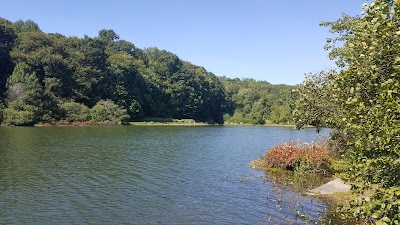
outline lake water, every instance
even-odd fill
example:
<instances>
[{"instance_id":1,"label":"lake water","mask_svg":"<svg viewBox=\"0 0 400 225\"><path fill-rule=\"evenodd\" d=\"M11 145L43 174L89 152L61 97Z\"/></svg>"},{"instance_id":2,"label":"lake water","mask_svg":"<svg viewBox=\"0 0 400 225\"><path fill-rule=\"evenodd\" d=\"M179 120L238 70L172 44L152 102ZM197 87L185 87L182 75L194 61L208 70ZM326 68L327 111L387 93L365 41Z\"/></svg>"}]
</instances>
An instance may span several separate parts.
<instances>
[{"instance_id":1,"label":"lake water","mask_svg":"<svg viewBox=\"0 0 400 225\"><path fill-rule=\"evenodd\" d=\"M118 126L116 127L48 127L44 128L20 127L0 128L0 224L276 224L303 224L296 220L296 211L307 212L311 219L317 219L325 207L322 203L278 187L266 178L263 171L252 169L249 165L250 161L257 158L275 145L294 140L311 141L318 137L314 129L296 130L281 127L243 126L235 127L223 126L186 127L164 126Z\"/></svg>"}]
</instances>

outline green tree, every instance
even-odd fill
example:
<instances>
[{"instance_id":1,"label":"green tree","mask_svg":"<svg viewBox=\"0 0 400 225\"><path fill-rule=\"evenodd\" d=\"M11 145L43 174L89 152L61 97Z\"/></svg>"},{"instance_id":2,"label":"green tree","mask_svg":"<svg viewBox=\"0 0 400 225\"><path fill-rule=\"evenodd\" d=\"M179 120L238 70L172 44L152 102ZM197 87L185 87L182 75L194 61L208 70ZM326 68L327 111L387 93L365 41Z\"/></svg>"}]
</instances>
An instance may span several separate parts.
<instances>
[{"instance_id":1,"label":"green tree","mask_svg":"<svg viewBox=\"0 0 400 225\"><path fill-rule=\"evenodd\" d=\"M82 39L71 39L69 44L71 49L71 57L68 59L73 66L73 74L72 78L76 86L73 87L74 95L74 101L82 103L90 107L96 104L101 99L111 98L111 89L110 85L111 83L108 68L108 56L106 53L106 47L105 43L98 39L86 37Z\"/></svg>"},{"instance_id":2,"label":"green tree","mask_svg":"<svg viewBox=\"0 0 400 225\"><path fill-rule=\"evenodd\" d=\"M41 30L37 23L33 22L35 21L30 20L22 21L24 20L19 20L13 23L13 31L14 29L16 33L31 32L41 32Z\"/></svg>"},{"instance_id":3,"label":"green tree","mask_svg":"<svg viewBox=\"0 0 400 225\"><path fill-rule=\"evenodd\" d=\"M170 92L169 91L173 107L174 107L173 116L175 118L181 119L184 118L194 118L198 105L196 105L195 100L197 96L194 90L195 83L193 79L193 75L185 73L174 73L171 78Z\"/></svg>"},{"instance_id":4,"label":"green tree","mask_svg":"<svg viewBox=\"0 0 400 225\"><path fill-rule=\"evenodd\" d=\"M314 122L322 126L327 125L335 128L340 136L341 146L340 152L349 163L348 176L352 182L354 190L360 193L368 191L371 196L364 199L358 199L353 202L352 214L368 223L385 224L396 224L400 222L399 206L400 186L400 83L400 23L399 19L400 11L400 1L377 0L369 4L364 4L365 13L360 17L354 17L346 16L334 22L323 23L323 25L330 27L332 32L339 34L335 38L329 39L326 48L330 50L330 57L335 60L340 69L337 74L332 74L321 79L315 78L310 81L312 85L305 84L305 88L300 94L300 99L311 95L315 102L307 101L298 101L300 111L306 109L308 105L315 110L309 114L309 117L297 121L300 127L304 125L304 121ZM314 90L323 97L317 99L318 95L310 93ZM304 95L305 90L309 92Z\"/></svg>"},{"instance_id":5,"label":"green tree","mask_svg":"<svg viewBox=\"0 0 400 225\"><path fill-rule=\"evenodd\" d=\"M65 114L64 119L68 120L70 122L78 121L79 122L84 122L90 120L90 109L86 106L80 103L77 103L72 101L70 102L66 102L61 104L60 108L64 111Z\"/></svg>"},{"instance_id":6,"label":"green tree","mask_svg":"<svg viewBox=\"0 0 400 225\"><path fill-rule=\"evenodd\" d=\"M270 119L273 123L282 124L287 124L291 122L291 110L289 106L285 105L281 105L277 106L273 106L271 110L271 114Z\"/></svg>"},{"instance_id":7,"label":"green tree","mask_svg":"<svg viewBox=\"0 0 400 225\"><path fill-rule=\"evenodd\" d=\"M2 102L0 102L0 125L3 121L3 117L4 105L3 106Z\"/></svg>"},{"instance_id":8,"label":"green tree","mask_svg":"<svg viewBox=\"0 0 400 225\"><path fill-rule=\"evenodd\" d=\"M166 51L155 48L149 48L144 50L144 57L143 61L148 70L143 70L143 76L149 80L151 85L153 96L153 103L148 104L157 107L153 111L153 115L159 115L163 117L190 118L202 121L209 122L223 123L223 114L225 110L225 94L222 85L216 76L202 68L180 60L176 55ZM156 101L158 104L154 104Z\"/></svg>"},{"instance_id":9,"label":"green tree","mask_svg":"<svg viewBox=\"0 0 400 225\"><path fill-rule=\"evenodd\" d=\"M292 122L292 107L295 99L292 93L293 86L285 85L277 85L271 84L265 81L257 81L253 79L230 79L222 76L220 79L225 89L226 106L227 112L230 114L225 116L228 123L266 124L266 122L281 123L287 124Z\"/></svg>"},{"instance_id":10,"label":"green tree","mask_svg":"<svg viewBox=\"0 0 400 225\"><path fill-rule=\"evenodd\" d=\"M16 37L16 36L12 28L12 23L6 19L0 18L0 73L0 99L2 98L4 93L5 93L5 87L6 81L9 75L12 73L14 65L12 61L9 53L12 49L14 45Z\"/></svg>"},{"instance_id":11,"label":"green tree","mask_svg":"<svg viewBox=\"0 0 400 225\"><path fill-rule=\"evenodd\" d=\"M108 44L109 44L119 39L119 35L117 35L113 30L109 30L103 29L98 32L98 38Z\"/></svg>"},{"instance_id":12,"label":"green tree","mask_svg":"<svg viewBox=\"0 0 400 225\"><path fill-rule=\"evenodd\" d=\"M72 74L73 70L69 68L68 55L64 36L55 34L51 35L38 31L32 32L23 32L18 34L17 43L10 54L15 62L24 62L32 67L39 79L39 81L44 87L46 93L53 98L59 99L71 97L72 93L71 89L73 86Z\"/></svg>"},{"instance_id":13,"label":"green tree","mask_svg":"<svg viewBox=\"0 0 400 225\"><path fill-rule=\"evenodd\" d=\"M143 94L141 89L146 88L147 85L140 73L137 70L136 65L132 56L124 52L116 53L112 55L108 58L109 68L111 79L111 83L112 99L119 105L127 109L129 114L132 118L136 118L142 116L141 105L139 101L143 102Z\"/></svg>"},{"instance_id":14,"label":"green tree","mask_svg":"<svg viewBox=\"0 0 400 225\"><path fill-rule=\"evenodd\" d=\"M294 120L296 121L297 128L299 129L305 126L310 125L317 127L318 130L323 127L336 128L341 127L341 119L344 117L342 108L336 97L338 93L335 92L333 88L333 80L338 74L334 71L323 71L315 74L309 74L304 82L296 91L298 95L296 102L296 108L293 113Z\"/></svg>"},{"instance_id":15,"label":"green tree","mask_svg":"<svg viewBox=\"0 0 400 225\"><path fill-rule=\"evenodd\" d=\"M133 44L127 41L119 40L119 36L112 30L101 29L97 37L91 38L87 36L83 38L67 37L57 33L49 34L42 32L37 24L31 20L25 21L20 20L14 23L4 20L0 20L0 37L2 44L0 48L0 99L6 96L7 118L11 117L20 111L21 117L16 116L8 121L22 120L18 118L32 118L17 124L29 124L35 122L55 121L63 118L66 109L62 108L65 102L73 102L92 107L102 99L109 99L127 111L131 119L139 119L144 117L181 118L191 118L196 120L223 123L223 114L227 108L226 98L223 86L216 76L203 68L182 60L174 54L157 48L139 49ZM24 108L25 99L12 97L23 95L27 89L21 82L5 87L6 82L14 68L14 64L23 63L29 66L29 74L34 74L40 89L40 105L29 105L39 110ZM28 111L31 113L22 115L23 111Z\"/></svg>"},{"instance_id":16,"label":"green tree","mask_svg":"<svg viewBox=\"0 0 400 225\"><path fill-rule=\"evenodd\" d=\"M4 121L6 124L19 125L32 125L40 120L43 112L43 101L42 103L43 91L41 84L40 86L38 79L36 75L28 65L24 63L18 63L14 69L12 75L8 78L7 83L7 96L6 101L7 107L4 111Z\"/></svg>"}]
</instances>

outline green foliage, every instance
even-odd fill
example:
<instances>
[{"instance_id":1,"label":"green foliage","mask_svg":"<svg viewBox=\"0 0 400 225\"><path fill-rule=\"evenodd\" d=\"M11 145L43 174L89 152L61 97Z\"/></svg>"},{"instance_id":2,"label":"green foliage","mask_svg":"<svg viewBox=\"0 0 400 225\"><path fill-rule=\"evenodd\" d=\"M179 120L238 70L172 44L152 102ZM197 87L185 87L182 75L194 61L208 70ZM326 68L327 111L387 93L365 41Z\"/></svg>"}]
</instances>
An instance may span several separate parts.
<instances>
[{"instance_id":1,"label":"green foliage","mask_svg":"<svg viewBox=\"0 0 400 225\"><path fill-rule=\"evenodd\" d=\"M46 94L56 99L69 98L72 96L71 90L74 86L72 75L74 70L69 67L75 67L69 63L69 56L67 49L68 44L65 42L66 38L61 35L52 35L46 34L40 31L35 31L31 32L23 32L18 34L17 44L15 45L10 54L15 62L23 62L28 64L36 74Z\"/></svg>"},{"instance_id":2,"label":"green foliage","mask_svg":"<svg viewBox=\"0 0 400 225\"><path fill-rule=\"evenodd\" d=\"M3 121L3 115L4 107L1 101L0 102L0 125Z\"/></svg>"},{"instance_id":3,"label":"green foliage","mask_svg":"<svg viewBox=\"0 0 400 225\"><path fill-rule=\"evenodd\" d=\"M141 89L142 88L147 86L146 82L137 69L133 56L132 56L124 52L122 53L113 53L108 59L110 73L114 76L110 79L112 85L111 88L112 95L112 99L119 105L124 107L128 112L131 118L136 118L142 116L142 104L136 98L144 99Z\"/></svg>"},{"instance_id":4,"label":"green foliage","mask_svg":"<svg viewBox=\"0 0 400 225\"><path fill-rule=\"evenodd\" d=\"M13 125L33 125L34 123L37 119L37 114L39 110L37 107L30 105L26 105L20 100L16 100L14 101L13 101L8 104L8 108L4 109L3 114L4 118L3 122L6 124Z\"/></svg>"},{"instance_id":5,"label":"green foliage","mask_svg":"<svg viewBox=\"0 0 400 225\"><path fill-rule=\"evenodd\" d=\"M399 224L400 220L400 187L396 186L388 188L380 188L373 184L367 194L366 194L360 198L356 198L352 200L350 206L342 206L341 209L342 216L346 216L350 214L355 214L359 220L364 221L370 224Z\"/></svg>"},{"instance_id":6,"label":"green foliage","mask_svg":"<svg viewBox=\"0 0 400 225\"><path fill-rule=\"evenodd\" d=\"M111 97L110 86L111 82L110 81L109 71L107 69L108 65L107 61L106 46L101 40L87 37L85 37L78 41L77 51L76 53L78 57L77 67L73 78L76 85L75 90L77 95L75 100L89 106L93 106L97 101Z\"/></svg>"},{"instance_id":7,"label":"green foliage","mask_svg":"<svg viewBox=\"0 0 400 225\"><path fill-rule=\"evenodd\" d=\"M139 119L147 117L177 118L181 119L185 118L203 121L212 121L223 124L222 114L226 111L225 95L223 87L215 75L202 68L183 61L170 52L153 48L143 50L136 48L134 44L123 40L119 40L119 36L112 30L100 30L97 38L92 38L85 36L84 38L66 37L60 34L47 34L41 31L38 25L31 20L25 21L20 20L14 23L0 19L0 39L3 44L0 49L0 99L4 99L6 104L17 96L26 95L29 90L20 82L5 87L6 81L14 69L14 63L24 63L30 66L30 73L34 73L37 79L41 103L37 105L41 115L35 115L31 123L44 122L53 122L63 118L60 102L73 102L92 107L102 99L110 99L120 107L126 109L130 119ZM81 119L76 115L67 118L81 120L86 117L84 111Z\"/></svg>"},{"instance_id":8,"label":"green foliage","mask_svg":"<svg viewBox=\"0 0 400 225\"><path fill-rule=\"evenodd\" d=\"M272 106L271 109L271 114L270 119L273 123L280 124L286 124L291 123L292 117L291 109L290 106L286 105L279 105L277 106Z\"/></svg>"},{"instance_id":9,"label":"green foliage","mask_svg":"<svg viewBox=\"0 0 400 225\"><path fill-rule=\"evenodd\" d=\"M106 43L112 43L114 41L119 39L119 37L113 30L109 30L103 29L98 32L98 38Z\"/></svg>"},{"instance_id":10,"label":"green foliage","mask_svg":"<svg viewBox=\"0 0 400 225\"><path fill-rule=\"evenodd\" d=\"M90 120L90 110L88 107L81 103L73 102L65 102L60 105L60 108L64 111L65 115L64 117L66 121L72 122L76 121L80 122L84 122Z\"/></svg>"},{"instance_id":11,"label":"green foliage","mask_svg":"<svg viewBox=\"0 0 400 225\"><path fill-rule=\"evenodd\" d=\"M110 100L100 100L90 111L91 119L96 122L114 121L118 121L120 123L125 123L126 121L129 117L126 110L120 107Z\"/></svg>"},{"instance_id":12,"label":"green foliage","mask_svg":"<svg viewBox=\"0 0 400 225\"><path fill-rule=\"evenodd\" d=\"M111 121L113 120L113 116L111 111L109 110L104 106L100 104L96 104L90 111L91 116L92 120L96 122Z\"/></svg>"},{"instance_id":13,"label":"green foliage","mask_svg":"<svg viewBox=\"0 0 400 225\"><path fill-rule=\"evenodd\" d=\"M264 81L256 81L253 79L232 79L221 76L220 80L224 86L227 100L227 109L228 113L224 117L226 123L242 124L264 124L269 121L280 124L287 124L292 122L292 107L295 97L292 92L293 86L285 85L274 85Z\"/></svg>"},{"instance_id":14,"label":"green foliage","mask_svg":"<svg viewBox=\"0 0 400 225\"><path fill-rule=\"evenodd\" d=\"M144 51L146 64L150 70L144 71L144 76L148 78L151 84L150 88L158 88L152 93L159 95L155 98L158 104L150 103L148 107L152 109L154 117L173 117L179 119L185 119L190 118L204 122L208 121L212 121L216 123L223 123L222 115L225 111L226 100L224 90L222 84L215 75L207 71L203 68L181 60L175 55L169 52L155 48L149 48Z\"/></svg>"},{"instance_id":15,"label":"green foliage","mask_svg":"<svg viewBox=\"0 0 400 225\"><path fill-rule=\"evenodd\" d=\"M400 53L400 1L391 1L377 0L369 4L364 4L365 13L360 17L352 17L346 16L334 22L322 23L331 28L331 32L340 34L335 39L329 39L326 48L331 50L330 55L341 69L338 73L325 77L328 82L322 82L318 79L311 78L312 85L305 84L305 89L300 91L300 99L312 96L312 100L297 101L299 112L305 112L310 114L296 116L299 128L308 123L323 126L329 126L335 128L340 139L339 152L349 164L348 177L352 182L355 192L363 194L368 192L371 196L362 200L353 202L351 209L356 218L377 224L399 224L398 194L400 179ZM329 84L318 87L320 83ZM318 100L319 93L323 96ZM324 107L325 103L329 108ZM314 95L313 91L318 93Z\"/></svg>"},{"instance_id":16,"label":"green foliage","mask_svg":"<svg viewBox=\"0 0 400 225\"><path fill-rule=\"evenodd\" d=\"M6 81L9 75L12 73L13 69L13 63L9 54L13 47L15 42L16 36L12 28L12 24L10 21L0 18L0 69L0 98L4 96L2 96L5 92L5 87Z\"/></svg>"},{"instance_id":17,"label":"green foliage","mask_svg":"<svg viewBox=\"0 0 400 225\"><path fill-rule=\"evenodd\" d=\"M322 127L336 128L340 126L340 121L343 117L343 111L338 101L337 94L333 89L333 79L338 74L334 71L324 71L314 74L309 74L304 82L296 91L298 95L296 102L296 107L293 113L293 115L297 128L299 129L307 125L313 125L319 129Z\"/></svg>"},{"instance_id":18,"label":"green foliage","mask_svg":"<svg viewBox=\"0 0 400 225\"><path fill-rule=\"evenodd\" d=\"M43 102L42 104L43 91L41 86L36 75L28 65L24 63L18 63L14 69L12 75L8 78L7 83L7 97L6 99L7 109L4 110L4 123L8 124L17 125L30 125L34 123L39 120L43 113L43 108L42 110Z\"/></svg>"},{"instance_id":19,"label":"green foliage","mask_svg":"<svg viewBox=\"0 0 400 225\"><path fill-rule=\"evenodd\" d=\"M20 20L14 23L0 19L0 39L3 44L0 49L0 99L7 103L17 95L25 94L30 91L24 87L21 82L5 87L6 81L12 72L16 63L26 63L30 68L30 73L34 73L38 82L37 88L41 103L36 105L41 113L35 113L32 123L48 122L52 123L63 118L62 102L73 102L92 107L102 99L111 99L116 105L126 109L131 120L138 120L148 117L187 119L210 123L224 123L223 115L227 113L228 122L263 124L268 120L277 123L288 123L292 120L291 116L293 97L291 91L292 87L284 85L272 85L266 82L259 82L249 79L242 80L219 78L203 68L182 60L173 53L155 48L139 49L132 43L119 39L118 34L112 30L100 30L98 36L93 38L86 36L82 38L64 36L60 34L49 34L42 32L38 25L31 20L25 21ZM67 120L78 119L78 115L74 115ZM80 120L87 117L83 111Z\"/></svg>"},{"instance_id":20,"label":"green foliage","mask_svg":"<svg viewBox=\"0 0 400 225\"><path fill-rule=\"evenodd\" d=\"M31 20L25 20L27 21L19 20L14 23L13 24L13 28L17 33L28 32L39 32L41 31L38 25L38 24Z\"/></svg>"}]
</instances>

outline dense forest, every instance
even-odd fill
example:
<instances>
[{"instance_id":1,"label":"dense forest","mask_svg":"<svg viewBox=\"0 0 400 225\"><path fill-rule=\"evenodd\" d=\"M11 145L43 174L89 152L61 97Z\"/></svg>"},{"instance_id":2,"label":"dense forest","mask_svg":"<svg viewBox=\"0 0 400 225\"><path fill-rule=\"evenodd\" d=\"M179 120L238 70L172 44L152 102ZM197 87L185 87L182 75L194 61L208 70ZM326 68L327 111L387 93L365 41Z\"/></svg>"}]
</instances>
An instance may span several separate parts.
<instances>
[{"instance_id":1,"label":"dense forest","mask_svg":"<svg viewBox=\"0 0 400 225\"><path fill-rule=\"evenodd\" d=\"M257 81L253 79L232 79L224 77L220 77L223 87L224 85L226 99L228 108L227 107L228 114L224 114L224 119L227 124L231 123L236 124L268 124L272 123L277 124L287 124L292 123L292 112L294 109L294 102L296 98L296 93L293 86L281 84L282 85L277 85L271 84L265 81Z\"/></svg>"},{"instance_id":2,"label":"dense forest","mask_svg":"<svg viewBox=\"0 0 400 225\"><path fill-rule=\"evenodd\" d=\"M97 37L69 37L56 33L44 33L33 20L11 22L0 17L0 123L8 125L32 125L38 123L55 123L56 121L79 122L91 121L96 122L113 121L123 122L148 118L165 118L188 119L210 123L224 123L224 116L229 122L263 124L269 120L278 123L286 123L291 121L291 111L292 99L290 94L291 86L277 85L251 80L220 78L203 68L181 59L173 53L153 47L144 49L137 48L133 43L123 40L112 30L100 30Z\"/></svg>"}]
</instances>

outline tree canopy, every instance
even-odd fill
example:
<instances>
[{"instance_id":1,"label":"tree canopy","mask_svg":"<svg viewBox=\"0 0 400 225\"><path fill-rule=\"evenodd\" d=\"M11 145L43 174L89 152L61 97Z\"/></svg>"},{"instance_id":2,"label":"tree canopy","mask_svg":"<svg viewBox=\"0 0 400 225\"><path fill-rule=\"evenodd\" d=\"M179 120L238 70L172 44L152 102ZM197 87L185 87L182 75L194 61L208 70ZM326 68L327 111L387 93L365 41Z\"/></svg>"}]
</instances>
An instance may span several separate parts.
<instances>
[{"instance_id":1,"label":"tree canopy","mask_svg":"<svg viewBox=\"0 0 400 225\"><path fill-rule=\"evenodd\" d=\"M227 123L244 124L264 124L268 123L285 124L291 124L293 120L292 113L296 96L292 90L296 87L288 85L274 85L264 81L257 81L253 79L233 79L222 77L220 79L225 89L227 101L227 114L224 116Z\"/></svg>"},{"instance_id":2,"label":"tree canopy","mask_svg":"<svg viewBox=\"0 0 400 225\"><path fill-rule=\"evenodd\" d=\"M285 97L289 88L285 86L276 86L268 84L267 91L263 91L264 86L256 82L249 87L224 78L219 78L204 68L183 60L173 53L153 47L140 50L132 43L121 39L115 31L106 29L100 30L97 37L67 37L59 33L47 34L33 20L11 22L5 19L0 19L0 99L2 116L0 122L16 125L30 125L36 123L50 123L61 120L72 122L86 120L98 121L102 118L108 120L112 118L122 121L149 118L158 118L194 119L198 121L213 123L224 123L224 114L239 115L250 119L241 119L241 122L252 123L264 123L265 119L276 118L274 121L285 123L291 119L286 100L276 105L272 99L275 92L283 92ZM116 104L111 108L125 110L128 116L101 117L98 113L107 111L105 105L110 106ZM233 93L229 88L233 85L239 85L240 93Z\"/></svg>"}]
</instances>

